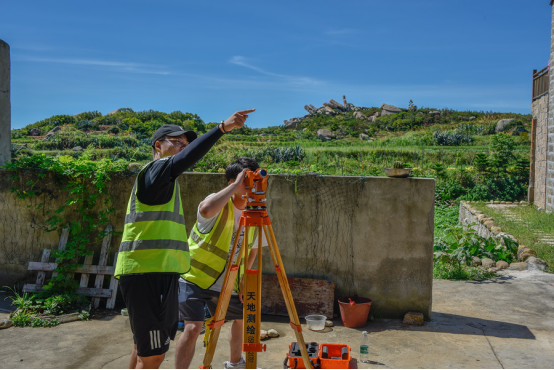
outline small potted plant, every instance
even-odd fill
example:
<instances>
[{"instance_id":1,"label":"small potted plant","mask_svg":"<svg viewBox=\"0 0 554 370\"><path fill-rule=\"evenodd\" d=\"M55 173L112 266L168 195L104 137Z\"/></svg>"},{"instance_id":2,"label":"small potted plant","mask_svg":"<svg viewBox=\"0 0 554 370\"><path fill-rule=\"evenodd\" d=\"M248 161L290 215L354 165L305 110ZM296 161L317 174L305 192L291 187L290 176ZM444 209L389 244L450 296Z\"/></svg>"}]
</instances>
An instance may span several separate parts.
<instances>
[{"instance_id":1,"label":"small potted plant","mask_svg":"<svg viewBox=\"0 0 554 370\"><path fill-rule=\"evenodd\" d=\"M404 168L404 164L400 161L396 161L393 163L393 167L389 167L385 168L385 172L388 177L403 178L407 178L410 174L412 169L410 168Z\"/></svg>"}]
</instances>

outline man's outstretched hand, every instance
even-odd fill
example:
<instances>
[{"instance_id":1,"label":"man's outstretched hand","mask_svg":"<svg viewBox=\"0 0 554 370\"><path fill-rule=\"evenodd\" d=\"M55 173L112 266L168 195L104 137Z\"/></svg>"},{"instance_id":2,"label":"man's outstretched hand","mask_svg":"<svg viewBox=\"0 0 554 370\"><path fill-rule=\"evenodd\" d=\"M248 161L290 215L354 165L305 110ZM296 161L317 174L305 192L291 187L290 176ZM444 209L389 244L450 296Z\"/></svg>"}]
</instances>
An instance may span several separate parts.
<instances>
[{"instance_id":1,"label":"man's outstretched hand","mask_svg":"<svg viewBox=\"0 0 554 370\"><path fill-rule=\"evenodd\" d=\"M235 128L242 128L247 118L249 117L248 114L253 112L256 110L254 109L248 109L250 110L237 111L226 120L225 120L223 124L224 128L225 131L228 132Z\"/></svg>"}]
</instances>

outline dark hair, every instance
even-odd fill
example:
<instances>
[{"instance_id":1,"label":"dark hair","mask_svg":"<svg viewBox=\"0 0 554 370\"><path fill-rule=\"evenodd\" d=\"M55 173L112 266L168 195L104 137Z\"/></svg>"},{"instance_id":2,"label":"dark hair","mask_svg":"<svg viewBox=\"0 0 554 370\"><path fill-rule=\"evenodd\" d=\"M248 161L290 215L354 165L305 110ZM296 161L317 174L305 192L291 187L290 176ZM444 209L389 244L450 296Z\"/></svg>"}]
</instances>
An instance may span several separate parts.
<instances>
[{"instance_id":1,"label":"dark hair","mask_svg":"<svg viewBox=\"0 0 554 370\"><path fill-rule=\"evenodd\" d=\"M226 168L225 174L227 181L235 180L238 175L242 170L246 168L255 172L259 167L258 163L254 159L247 157L242 157L229 164Z\"/></svg>"}]
</instances>

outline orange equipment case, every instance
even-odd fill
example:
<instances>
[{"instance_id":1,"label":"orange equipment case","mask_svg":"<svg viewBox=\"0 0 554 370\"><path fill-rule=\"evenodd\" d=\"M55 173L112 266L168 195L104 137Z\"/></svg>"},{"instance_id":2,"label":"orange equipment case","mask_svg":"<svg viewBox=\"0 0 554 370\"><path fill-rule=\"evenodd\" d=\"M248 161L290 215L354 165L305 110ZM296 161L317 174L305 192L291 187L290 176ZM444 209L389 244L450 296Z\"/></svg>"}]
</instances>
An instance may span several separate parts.
<instances>
[{"instance_id":1,"label":"orange equipment case","mask_svg":"<svg viewBox=\"0 0 554 370\"><path fill-rule=\"evenodd\" d=\"M314 369L345 369L349 368L349 363L352 359L350 346L343 344L328 344L330 343L319 344L315 342L306 343L310 360ZM305 369L304 362L297 342L293 342L289 347L289 351L284 362L284 368L297 369Z\"/></svg>"},{"instance_id":2,"label":"orange equipment case","mask_svg":"<svg viewBox=\"0 0 554 370\"><path fill-rule=\"evenodd\" d=\"M351 355L351 349L349 345L343 344L336 344L324 343L319 345L318 359L320 362L321 369L349 369L349 364L352 358ZM327 349L326 354L324 354L324 349Z\"/></svg>"}]
</instances>

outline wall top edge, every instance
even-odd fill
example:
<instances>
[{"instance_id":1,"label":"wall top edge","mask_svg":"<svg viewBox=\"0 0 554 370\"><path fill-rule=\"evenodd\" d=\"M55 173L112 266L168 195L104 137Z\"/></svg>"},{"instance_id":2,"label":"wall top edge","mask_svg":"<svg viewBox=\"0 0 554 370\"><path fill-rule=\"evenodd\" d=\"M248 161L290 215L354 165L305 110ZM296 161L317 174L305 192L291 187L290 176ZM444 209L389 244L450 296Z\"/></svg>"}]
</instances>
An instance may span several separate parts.
<instances>
[{"instance_id":1,"label":"wall top edge","mask_svg":"<svg viewBox=\"0 0 554 370\"><path fill-rule=\"evenodd\" d=\"M330 175L308 174L300 174L296 175L286 174L269 174L269 177L280 177L289 178L293 177L310 178L328 178L358 180L358 181L373 180L382 181L380 180L411 181L435 181L435 178L410 177L406 178L395 178L383 176L338 176ZM225 175L223 173L185 172L181 176L208 176L221 177ZM119 175L118 178L130 178L138 175L138 171L124 171L113 173L113 175ZM10 170L0 169L0 175L5 174L6 175L15 171ZM42 172L42 170L37 169L37 172ZM26 170L28 172L35 172Z\"/></svg>"}]
</instances>

